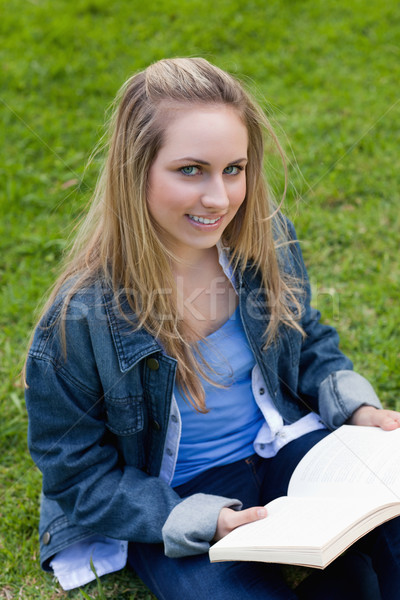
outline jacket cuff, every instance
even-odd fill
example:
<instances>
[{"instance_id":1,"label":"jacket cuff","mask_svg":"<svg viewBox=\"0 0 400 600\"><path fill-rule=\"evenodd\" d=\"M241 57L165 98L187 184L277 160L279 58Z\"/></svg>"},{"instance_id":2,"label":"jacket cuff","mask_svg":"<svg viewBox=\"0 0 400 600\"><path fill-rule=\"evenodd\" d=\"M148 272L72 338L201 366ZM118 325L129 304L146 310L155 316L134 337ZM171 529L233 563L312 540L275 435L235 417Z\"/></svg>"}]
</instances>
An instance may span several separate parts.
<instances>
[{"instance_id":1,"label":"jacket cuff","mask_svg":"<svg viewBox=\"0 0 400 600\"><path fill-rule=\"evenodd\" d=\"M172 510L162 529L165 552L166 556L173 558L206 553L210 546L210 542L215 534L219 514L222 508L227 507L237 510L241 510L242 504L238 499L231 499L219 496L198 493L187 497Z\"/></svg>"},{"instance_id":2,"label":"jacket cuff","mask_svg":"<svg viewBox=\"0 0 400 600\"><path fill-rule=\"evenodd\" d=\"M369 405L379 408L383 408L372 386L364 377L353 371L349 370L341 370L330 374L326 379L321 382L319 389L319 413L324 424L331 429L336 429L349 419L355 411L363 405Z\"/></svg>"}]
</instances>

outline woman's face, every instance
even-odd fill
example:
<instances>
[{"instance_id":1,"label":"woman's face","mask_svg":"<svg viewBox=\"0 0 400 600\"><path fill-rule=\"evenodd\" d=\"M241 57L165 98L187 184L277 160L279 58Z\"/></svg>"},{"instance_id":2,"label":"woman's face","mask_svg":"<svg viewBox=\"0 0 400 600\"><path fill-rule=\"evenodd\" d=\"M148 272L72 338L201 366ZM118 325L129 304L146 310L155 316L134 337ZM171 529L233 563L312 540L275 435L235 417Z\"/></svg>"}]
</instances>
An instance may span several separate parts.
<instances>
[{"instance_id":1,"label":"woman's face","mask_svg":"<svg viewBox=\"0 0 400 600\"><path fill-rule=\"evenodd\" d=\"M221 237L222 233L234 217L245 198L246 190L246 173L248 136L246 128L235 110L228 106L211 104L203 106L179 106L173 110L172 118L166 129L164 142L149 171L148 209L152 217L161 229L163 242L175 253L182 258L189 258L206 249L213 247Z\"/></svg>"}]
</instances>

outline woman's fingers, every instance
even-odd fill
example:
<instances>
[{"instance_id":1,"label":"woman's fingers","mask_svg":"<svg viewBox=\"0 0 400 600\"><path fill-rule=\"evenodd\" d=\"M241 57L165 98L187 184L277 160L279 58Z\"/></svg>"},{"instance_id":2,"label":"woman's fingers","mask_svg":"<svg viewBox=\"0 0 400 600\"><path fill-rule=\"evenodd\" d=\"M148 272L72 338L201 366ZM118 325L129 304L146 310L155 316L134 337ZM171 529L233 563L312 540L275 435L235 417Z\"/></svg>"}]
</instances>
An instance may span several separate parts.
<instances>
[{"instance_id":1,"label":"woman's fingers","mask_svg":"<svg viewBox=\"0 0 400 600\"><path fill-rule=\"evenodd\" d=\"M380 409L370 406L362 406L356 411L349 420L349 424L355 425L380 427L385 430L392 430L400 427L400 412L384 409Z\"/></svg>"},{"instance_id":2,"label":"woman's fingers","mask_svg":"<svg viewBox=\"0 0 400 600\"><path fill-rule=\"evenodd\" d=\"M400 415L397 411L383 410L378 412L383 414L378 415L376 419L376 426L378 426L385 430L392 430L400 427Z\"/></svg>"},{"instance_id":3,"label":"woman's fingers","mask_svg":"<svg viewBox=\"0 0 400 600\"><path fill-rule=\"evenodd\" d=\"M221 510L218 519L216 532L214 537L214 541L217 541L226 535L235 528L241 525L265 518L267 515L267 510L263 507L252 507L239 512L226 507Z\"/></svg>"}]
</instances>

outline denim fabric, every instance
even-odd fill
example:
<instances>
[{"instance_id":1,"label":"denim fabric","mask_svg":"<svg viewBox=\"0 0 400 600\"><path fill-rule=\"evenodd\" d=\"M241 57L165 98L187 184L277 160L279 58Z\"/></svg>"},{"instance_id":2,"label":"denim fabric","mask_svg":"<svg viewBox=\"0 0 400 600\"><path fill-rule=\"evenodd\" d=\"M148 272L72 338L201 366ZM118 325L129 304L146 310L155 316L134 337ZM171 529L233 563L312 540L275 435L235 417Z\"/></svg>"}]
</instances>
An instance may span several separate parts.
<instances>
[{"instance_id":1,"label":"denim fabric","mask_svg":"<svg viewBox=\"0 0 400 600\"><path fill-rule=\"evenodd\" d=\"M117 539L150 543L170 542L161 532L168 518L171 527L174 508L184 501L159 475L164 453L177 362L165 353L159 343L143 329L137 329L137 319L130 313L126 299L127 289L121 294L120 301L129 318L122 317L113 293L99 280L72 298L65 316L67 356L64 357L58 326L62 305L62 293L38 327L28 356L26 402L29 415L28 441L31 455L43 474L43 499L41 515L41 561L45 569L51 556L71 543L95 532ZM319 385L336 372L350 372L352 364L338 349L338 336L334 329L319 323L319 313L310 307L310 289L299 246L295 241L279 259L285 260L285 270L297 276L304 286L302 324L307 336L304 340L296 330L282 326L276 341L265 350L263 334L269 318L269 300L261 288L260 276L250 265L236 277L240 312L248 341L273 401L287 423L292 423L311 411L320 412ZM181 547L182 555L206 552L221 506L239 506L233 498L203 496L191 499L201 510L208 523L203 538L199 537L199 528L193 517L187 522L187 531ZM355 409L366 401L354 385L346 400L352 408L349 414L343 407L338 386L326 386L323 398L325 416L338 427Z\"/></svg>"}]
</instances>

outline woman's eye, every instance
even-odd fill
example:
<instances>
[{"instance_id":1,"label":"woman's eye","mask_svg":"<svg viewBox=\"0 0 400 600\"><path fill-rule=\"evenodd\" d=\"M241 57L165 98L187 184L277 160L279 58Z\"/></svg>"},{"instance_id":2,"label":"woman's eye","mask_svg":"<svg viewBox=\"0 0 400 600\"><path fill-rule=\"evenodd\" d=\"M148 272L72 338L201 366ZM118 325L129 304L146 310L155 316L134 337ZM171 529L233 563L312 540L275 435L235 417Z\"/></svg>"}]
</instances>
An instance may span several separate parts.
<instances>
[{"instance_id":1,"label":"woman's eye","mask_svg":"<svg viewBox=\"0 0 400 600\"><path fill-rule=\"evenodd\" d=\"M186 166L181 168L180 170L184 175L191 176L198 174L199 170L199 168L195 166L191 165L193 166Z\"/></svg>"},{"instance_id":2,"label":"woman's eye","mask_svg":"<svg viewBox=\"0 0 400 600\"><path fill-rule=\"evenodd\" d=\"M239 174L239 172L243 170L243 167L242 167L235 165L230 165L224 169L224 173L230 175L235 175Z\"/></svg>"}]
</instances>

